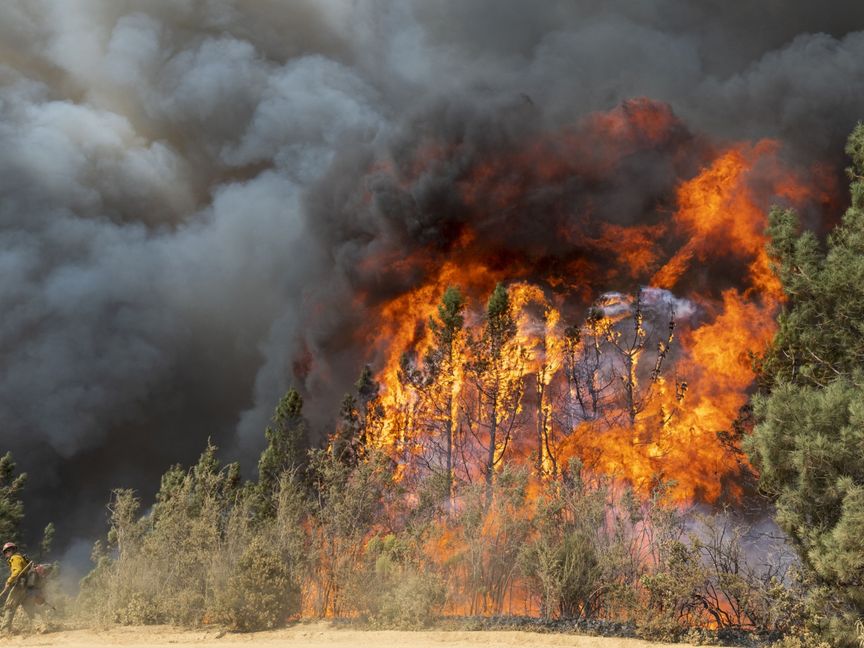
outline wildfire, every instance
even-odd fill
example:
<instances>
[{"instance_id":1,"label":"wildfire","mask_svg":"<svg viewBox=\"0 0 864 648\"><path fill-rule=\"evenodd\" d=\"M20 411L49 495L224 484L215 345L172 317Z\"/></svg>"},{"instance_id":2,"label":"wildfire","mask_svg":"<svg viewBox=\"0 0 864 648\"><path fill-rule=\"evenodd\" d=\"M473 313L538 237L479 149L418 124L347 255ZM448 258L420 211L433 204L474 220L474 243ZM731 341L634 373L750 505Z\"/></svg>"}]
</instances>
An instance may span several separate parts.
<instances>
[{"instance_id":1,"label":"wildfire","mask_svg":"<svg viewBox=\"0 0 864 648\"><path fill-rule=\"evenodd\" d=\"M763 299L778 301L782 296L782 290L778 280L771 270L766 250L766 238L764 232L767 222L763 208L759 205L748 184L752 171L761 161L775 156L779 148L775 142L764 141L754 146L738 145L726 151L709 167L692 180L683 183L678 192L678 209L673 217L674 229L686 238L686 242L652 279L650 284L672 289L693 262L703 263L712 258L735 257L749 261L750 282ZM795 184L788 182L774 182L771 187L773 195L802 198L808 194L805 188L790 190Z\"/></svg>"},{"instance_id":2,"label":"wildfire","mask_svg":"<svg viewBox=\"0 0 864 648\"><path fill-rule=\"evenodd\" d=\"M424 276L414 287L378 306L370 339L376 352L382 416L367 440L407 464L419 457L425 467L447 466L448 480L487 481L508 462L529 466L538 479L564 471L570 458L578 458L588 469L620 479L645 493L660 481L675 483L670 492L677 501L713 501L742 494L735 479L741 464L717 433L730 430L755 377L749 360L769 343L783 292L766 256L766 207L778 197L799 205L825 196L779 162L779 143L767 141L716 148L689 134L666 105L636 99L609 113L594 115L567 132L545 135L527 146L476 160L458 146L422 146L399 181L404 186L461 155L462 172L451 184L467 215L449 245L415 250L405 262ZM638 214L601 215L594 200L580 201L580 187L620 175L636 156L656 155L658 149L675 181ZM446 289L453 285L464 295L464 324L447 349L447 368L430 367L427 356L436 344L431 328ZM512 332L491 346L486 302L498 282L505 282Z\"/></svg>"}]
</instances>

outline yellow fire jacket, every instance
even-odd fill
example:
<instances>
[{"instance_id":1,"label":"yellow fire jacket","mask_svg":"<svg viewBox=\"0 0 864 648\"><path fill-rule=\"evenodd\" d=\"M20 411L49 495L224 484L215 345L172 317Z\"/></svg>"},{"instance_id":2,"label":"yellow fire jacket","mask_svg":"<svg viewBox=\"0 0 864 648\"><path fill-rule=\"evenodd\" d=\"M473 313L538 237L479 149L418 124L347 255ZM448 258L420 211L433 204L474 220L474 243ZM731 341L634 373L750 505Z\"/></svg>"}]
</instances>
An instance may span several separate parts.
<instances>
[{"instance_id":1,"label":"yellow fire jacket","mask_svg":"<svg viewBox=\"0 0 864 648\"><path fill-rule=\"evenodd\" d=\"M6 587L10 587L15 584L18 577L28 564L28 562L24 556L19 553L14 553L8 560L10 567L10 575L6 582Z\"/></svg>"}]
</instances>

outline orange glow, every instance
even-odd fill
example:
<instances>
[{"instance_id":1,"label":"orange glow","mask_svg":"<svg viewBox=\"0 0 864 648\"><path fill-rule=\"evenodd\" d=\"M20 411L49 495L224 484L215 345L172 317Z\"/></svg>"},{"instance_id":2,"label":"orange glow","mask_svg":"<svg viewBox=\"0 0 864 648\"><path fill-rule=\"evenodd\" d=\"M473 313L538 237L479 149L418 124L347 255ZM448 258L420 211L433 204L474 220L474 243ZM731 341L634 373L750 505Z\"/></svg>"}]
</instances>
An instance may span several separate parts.
<instances>
[{"instance_id":1,"label":"orange glow","mask_svg":"<svg viewBox=\"0 0 864 648\"><path fill-rule=\"evenodd\" d=\"M780 163L777 142L764 141L753 144L735 144L713 153L693 174L677 181L671 203L646 222L597 222L589 211L558 221L547 237L553 245L571 244L576 253L538 267L532 259L544 257L539 249L520 257L488 246L489 232L479 233L465 223L456 241L446 250L423 250L406 257L378 257L373 261L400 277L412 273L423 277L414 287L375 307L368 340L374 352L384 416L368 443L391 451L398 462L440 459L442 425L452 423L454 444L460 444L452 480L481 480L489 451L485 441L495 429L494 470L508 463L529 466L536 475L550 476L565 468L570 457L578 457L589 470L615 477L646 494L658 481L674 481L670 496L681 503L740 497L739 462L716 434L730 429L754 379L748 354L760 354L773 336L775 313L784 296L766 253L766 206L773 196L795 203L824 200L825 196ZM632 154L665 146L676 159L688 157L678 143L685 130L667 106L639 98L607 113L593 115L571 130L543 136L521 150L473 162L453 183L453 189L470 211L490 215L506 233L507 216L538 188L580 177L600 178ZM465 375L482 330L486 300L497 282L506 281L517 333L506 345L498 388L519 390L505 412ZM428 323L448 286L458 286L466 297L465 332L454 347L453 366L447 380L430 376L422 389L405 378L402 362L407 353L412 367L422 375L432 340ZM585 307L605 291L620 285L631 291L634 283L667 290L665 300L686 299L686 312L674 313L674 336L657 310L650 328L631 297L602 303L603 317L587 320ZM401 176L403 182L460 153L459 146L421 146ZM594 356L598 365L586 373L581 387L568 377L564 352L570 343L571 359ZM719 268L731 275L715 282L705 268ZM593 400L588 409L573 404L590 392ZM579 331L577 343L568 342L564 330ZM448 413L441 412L441 399L451 404Z\"/></svg>"},{"instance_id":2,"label":"orange glow","mask_svg":"<svg viewBox=\"0 0 864 648\"><path fill-rule=\"evenodd\" d=\"M754 146L738 145L726 151L709 167L692 180L683 183L678 190L678 208L673 217L674 227L687 238L686 242L676 253L653 277L651 285L672 289L694 262L703 262L710 257L727 256L750 259L750 282L763 296L776 301L781 297L780 284L770 269L765 247L767 240L764 231L768 221L763 209L759 207L748 185L750 174L756 165L777 153L777 144L770 141L764 141ZM772 184L772 195L805 197L809 193L790 181L778 182Z\"/></svg>"},{"instance_id":3,"label":"orange glow","mask_svg":"<svg viewBox=\"0 0 864 648\"><path fill-rule=\"evenodd\" d=\"M560 131L536 134L480 155L461 140L439 143L424 141L399 162L388 160L370 165L368 189L387 176L412 202L428 174L447 195L429 218L435 231L415 246L382 245L356 266L355 309L366 317L356 335L381 389L364 418L364 443L389 455L393 475L411 506L432 490L436 518L421 540L430 571L448 575L445 614L550 614L512 568L516 556L487 565L521 521L527 525L578 468L585 483L609 485L606 516L615 516L633 494L639 507L655 492L674 505L739 503L746 495L748 467L730 432L750 394L755 377L751 359L764 351L776 331L775 316L785 297L766 250L767 211L773 200L800 207L825 206L834 200L829 173L819 167L802 174L784 166L777 141L716 145L691 134L666 105L637 98ZM665 185L629 201L616 195L659 158ZM461 291L463 326L442 343L442 299L450 286ZM632 524L635 559L651 568L650 518ZM525 481L523 499L511 501L493 486L511 477L514 466ZM507 312L491 323L486 309L499 281L506 287ZM692 622L713 628L717 622L705 613ZM359 201L367 209L376 198L370 188ZM318 614L333 614L324 595L318 605ZM417 227L426 226L420 209Z\"/></svg>"}]
</instances>

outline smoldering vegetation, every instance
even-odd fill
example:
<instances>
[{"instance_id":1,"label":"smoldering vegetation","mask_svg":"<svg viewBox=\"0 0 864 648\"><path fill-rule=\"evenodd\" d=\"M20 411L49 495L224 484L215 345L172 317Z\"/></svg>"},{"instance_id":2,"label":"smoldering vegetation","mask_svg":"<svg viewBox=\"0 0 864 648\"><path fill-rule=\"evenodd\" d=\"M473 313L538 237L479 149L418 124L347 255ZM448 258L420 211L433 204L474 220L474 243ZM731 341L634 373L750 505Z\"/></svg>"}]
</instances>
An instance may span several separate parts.
<instances>
[{"instance_id":1,"label":"smoldering vegetation","mask_svg":"<svg viewBox=\"0 0 864 648\"><path fill-rule=\"evenodd\" d=\"M542 328L517 326L516 304L528 310L519 293L531 286L498 287L491 294L486 312L473 324L456 289L446 291L431 327L435 341L420 365L404 355L398 379L408 396L395 405L367 367L340 407L337 424L324 448L303 451L307 425L299 392L291 389L281 400L264 435L267 446L259 458L257 480L244 482L238 464L221 465L211 444L192 467L175 466L164 474L150 510L133 490L116 490L110 502L110 533L93 548L94 567L65 607L74 623L215 625L241 630L272 628L298 618L348 619L383 627L420 627L445 620L525 617L600 631L661 640L770 640L800 631L805 621L804 582L796 559L774 527L756 518L706 505L689 507L695 487L682 472L680 485L657 474L640 481L637 473L605 475L603 459L589 450L586 458L552 438L551 418L581 417L614 454L616 442L633 447L634 421L649 401L651 377L680 354L647 342L668 333L670 307L686 317L695 307L659 290L638 298L605 294L584 327L586 358L575 350L567 380L588 380L584 400L552 397L551 379L533 407L527 406L526 354L518 331L543 336ZM633 347L622 348L620 332L634 329L642 336L638 364L633 366ZM704 441L703 453L735 453ZM689 479L703 478L694 453ZM464 372L465 382L454 397L453 380ZM551 349L540 364L553 362ZM624 439L614 432L624 424Z\"/></svg>"},{"instance_id":2,"label":"smoldering vegetation","mask_svg":"<svg viewBox=\"0 0 864 648\"><path fill-rule=\"evenodd\" d=\"M374 452L352 467L329 451L314 452L304 470L293 464L275 483L262 471L259 483L240 485L235 466L220 466L209 446L194 467L173 469L164 476L154 509L143 514L133 491L116 491L111 503L111 528L106 542L94 547L95 568L82 583L80 595L67 605L68 619L92 625L173 623L189 626L213 625L243 630L277 627L292 619L321 617L348 619L378 627L418 628L456 616L456 625L476 625L483 618L529 617L591 631L660 640L759 641L798 632L805 614L796 562L781 540L728 514L699 516L666 504L661 486L647 499L587 475L576 461L559 478L539 486L524 469L505 469L490 492L481 485L458 487L455 500L448 500L441 480L431 480L408 498L388 457Z\"/></svg>"},{"instance_id":3,"label":"smoldering vegetation","mask_svg":"<svg viewBox=\"0 0 864 648\"><path fill-rule=\"evenodd\" d=\"M31 477L28 495L30 535L55 518L63 538L93 534L103 523L104 492L120 482L150 492L167 464L192 460L208 436L248 465L260 449L260 432L280 395L293 384L306 395L313 439L324 435L335 404L366 359L351 335L369 302L358 298L356 276L364 271L363 296L371 301L409 289L411 281L375 281L376 260L402 256L430 240L443 251L454 231L448 201L431 201L420 211L404 201L430 186L417 177L390 210L366 212L338 202L381 160L400 162L423 141L460 142L484 155L541 132L552 132L637 95L668 103L692 130L710 139L779 138L788 157L832 163L861 106L861 3L840 1L824 12L804 1L767 7L660 0L649 2L350 2L36 1L5 2L0 10L0 170L2 239L0 445L12 449ZM652 191L656 157L637 158L621 205L642 205Z\"/></svg>"}]
</instances>

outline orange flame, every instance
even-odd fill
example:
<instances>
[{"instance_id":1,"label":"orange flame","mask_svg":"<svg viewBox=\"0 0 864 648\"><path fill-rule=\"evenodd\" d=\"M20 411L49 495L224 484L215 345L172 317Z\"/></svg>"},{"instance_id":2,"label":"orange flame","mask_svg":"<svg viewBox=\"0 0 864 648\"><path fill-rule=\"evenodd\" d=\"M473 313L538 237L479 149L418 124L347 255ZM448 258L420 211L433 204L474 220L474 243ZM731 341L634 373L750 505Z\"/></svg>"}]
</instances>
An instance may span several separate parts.
<instances>
[{"instance_id":1,"label":"orange flame","mask_svg":"<svg viewBox=\"0 0 864 648\"><path fill-rule=\"evenodd\" d=\"M481 304L498 281L509 281L510 306L518 324L512 352L524 353L526 361L509 365L526 387L507 438L496 438L497 451L509 462L531 465L539 476L563 469L569 457L578 457L590 469L617 477L645 491L659 480L674 480L673 498L683 502L741 496L741 487L734 481L741 464L716 434L729 429L747 399L754 376L749 357L763 350L774 334L774 317L784 295L766 254L766 197L777 196L794 203L823 200L825 196L780 163L778 143L764 140L754 145L737 144L720 151L692 177L677 184L671 218L661 209L652 222L630 225L592 221L590 213L572 221L586 226L548 232L557 243L570 242L581 252L540 267L531 262L536 254L502 257L500 250L484 248L484 241L466 224L458 241L445 252L422 251L401 263L422 271L422 283L378 307L369 339L375 351L384 417L369 441L407 462L424 452L424 439L435 432L423 422L431 418L424 395L404 379L402 357L410 353L419 369L432 343L428 325L447 286L459 286L470 301L465 318L468 337L479 335L483 317ZM580 175L598 178L630 154L660 146L672 147L674 157L687 157L678 149L683 127L666 105L637 99L609 113L593 115L576 129L543 138L523 150L473 164L453 186L469 209L505 214L518 207L527 192ZM675 315L675 336L650 341L641 321L633 323L634 307L582 325L578 349L586 350L587 337L617 348L617 362L628 369L614 373L617 396L607 398L601 415L577 418L557 415L568 389L563 357L567 340L565 320L603 289L634 281L679 293L695 312ZM450 414L463 434L474 424L463 401L471 396L461 373L449 385L453 406ZM426 146L408 166L407 177L422 175L424 157L432 165L457 152L454 147ZM464 454L461 479L477 478L481 452ZM462 344L457 365L470 362L470 345ZM629 334L643 341L628 350L621 347ZM728 268L730 276L709 276L706 268Z\"/></svg>"}]
</instances>

